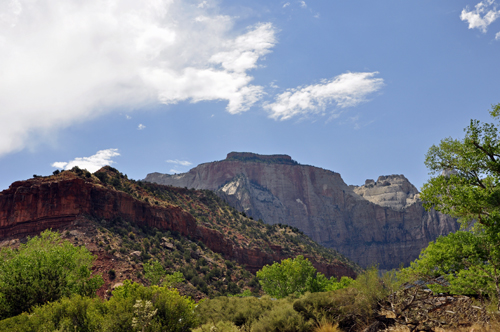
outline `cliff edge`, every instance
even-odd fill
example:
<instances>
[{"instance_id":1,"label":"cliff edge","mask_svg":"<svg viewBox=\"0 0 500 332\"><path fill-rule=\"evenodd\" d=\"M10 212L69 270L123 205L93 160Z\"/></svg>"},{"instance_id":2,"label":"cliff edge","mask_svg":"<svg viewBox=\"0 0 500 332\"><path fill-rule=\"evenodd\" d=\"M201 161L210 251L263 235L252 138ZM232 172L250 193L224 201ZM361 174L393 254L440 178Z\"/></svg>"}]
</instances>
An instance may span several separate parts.
<instances>
[{"instance_id":1,"label":"cliff edge","mask_svg":"<svg viewBox=\"0 0 500 332\"><path fill-rule=\"evenodd\" d=\"M225 160L202 164L183 174L172 175L157 173L148 174L145 181L180 187L212 190L234 207L252 217L270 224L280 223L290 225L301 230L317 242L327 247L336 249L363 267L378 264L380 269L398 268L402 264L407 265L419 256L420 251L439 236L458 230L459 226L453 218L434 211L425 211L416 188L402 175L381 176L377 181L369 180L362 187L348 186L337 173L317 167L299 164L286 155L263 156L249 153L230 153Z\"/></svg>"}]
</instances>

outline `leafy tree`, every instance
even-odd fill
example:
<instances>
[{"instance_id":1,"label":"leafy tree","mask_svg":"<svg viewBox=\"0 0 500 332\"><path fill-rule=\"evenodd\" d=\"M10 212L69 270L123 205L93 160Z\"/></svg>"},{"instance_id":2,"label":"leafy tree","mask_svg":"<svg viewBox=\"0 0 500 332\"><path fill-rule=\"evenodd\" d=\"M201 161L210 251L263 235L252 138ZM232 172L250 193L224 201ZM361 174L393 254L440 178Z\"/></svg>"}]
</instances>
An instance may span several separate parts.
<instances>
[{"instance_id":1,"label":"leafy tree","mask_svg":"<svg viewBox=\"0 0 500 332\"><path fill-rule=\"evenodd\" d=\"M302 256L298 256L296 259L289 258L281 261L281 263L275 262L272 266L266 265L256 274L263 289L268 295L278 298L282 298L294 293L303 294L308 290L312 280L315 278L316 270L313 266L310 261Z\"/></svg>"},{"instance_id":2,"label":"leafy tree","mask_svg":"<svg viewBox=\"0 0 500 332\"><path fill-rule=\"evenodd\" d=\"M417 278L421 280L427 280L431 289L436 292L449 292L455 294L478 295L482 296L495 293L495 287L498 283L498 272L500 268L497 245L499 241L493 238L499 235L488 232L476 233L461 231L438 238L435 242L431 242L427 248L423 250L418 260L412 263L410 268L402 270L402 275L406 279ZM439 282L439 276L444 276L447 282Z\"/></svg>"},{"instance_id":3,"label":"leafy tree","mask_svg":"<svg viewBox=\"0 0 500 332\"><path fill-rule=\"evenodd\" d=\"M306 292L319 292L339 289L347 287L353 280L347 277L343 277L339 283L334 277L328 279L322 273L318 273L310 261L299 254L295 259L289 258L281 261L281 263L275 262L272 266L267 265L257 272L257 276L264 291L269 295L278 298L282 298L292 294L303 294Z\"/></svg>"},{"instance_id":4,"label":"leafy tree","mask_svg":"<svg viewBox=\"0 0 500 332\"><path fill-rule=\"evenodd\" d=\"M457 218L462 224L464 230L438 239L423 251L419 259L403 272L406 276L414 275L418 278L442 275L448 283L431 287L456 293L472 293L483 294L495 290L493 296L497 298L500 310L500 137L498 131L498 124L482 123L477 120L471 120L470 124L465 130L465 138L461 140L449 138L443 139L438 146L432 146L427 153L425 163L433 176L423 187L421 197L426 208L431 208ZM500 103L492 107L490 114L496 121L500 120Z\"/></svg>"},{"instance_id":5,"label":"leafy tree","mask_svg":"<svg viewBox=\"0 0 500 332\"><path fill-rule=\"evenodd\" d=\"M75 247L70 242L62 240L59 233L46 230L39 235L29 239L26 244L21 244L19 249L4 248L0 250L0 318L12 317L30 309L34 306L57 300L65 296L76 294L83 296L94 296L96 291L103 283L102 275L91 276L91 268L95 257L84 247Z\"/></svg>"}]
</instances>

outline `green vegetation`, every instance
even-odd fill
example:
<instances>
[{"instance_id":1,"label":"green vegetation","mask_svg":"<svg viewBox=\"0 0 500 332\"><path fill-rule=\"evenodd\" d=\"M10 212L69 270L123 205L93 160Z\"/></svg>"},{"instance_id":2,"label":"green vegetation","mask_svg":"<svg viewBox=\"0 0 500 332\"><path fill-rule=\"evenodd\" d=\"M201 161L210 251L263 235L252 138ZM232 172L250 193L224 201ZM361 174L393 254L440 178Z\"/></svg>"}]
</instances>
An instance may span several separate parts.
<instances>
[{"instance_id":1,"label":"green vegetation","mask_svg":"<svg viewBox=\"0 0 500 332\"><path fill-rule=\"evenodd\" d=\"M266 265L256 274L263 289L269 295L278 298L283 298L293 294L301 295L307 292L317 292L340 289L349 286L353 280L347 277L343 277L339 283L334 277L327 279L322 273L318 273L309 260L300 255L294 259L289 258L281 261L281 263L275 262L272 266Z\"/></svg>"},{"instance_id":2,"label":"green vegetation","mask_svg":"<svg viewBox=\"0 0 500 332\"><path fill-rule=\"evenodd\" d=\"M442 276L446 282L430 282L429 287L436 291L457 294L475 294L482 298L487 297L497 301L497 306L500 310L500 140L497 125L490 123L483 123L472 119L470 124L465 130L465 138L461 140L449 138L442 140L439 146L432 146L427 154L425 163L434 176L424 185L421 196L427 208L431 208L458 218L462 224L463 230L438 239L422 252L419 258L408 268L403 270L401 275L408 279L434 280L435 277ZM500 116L500 104L494 106L490 114L497 121Z\"/></svg>"},{"instance_id":3,"label":"green vegetation","mask_svg":"<svg viewBox=\"0 0 500 332\"><path fill-rule=\"evenodd\" d=\"M94 258L85 247L75 247L67 241L62 240L60 234L46 230L41 235L32 238L25 244L21 244L18 249L4 248L0 250L0 319L14 316L29 310L35 306L58 300L63 297L75 294L83 296L93 296L98 288L103 284L102 276L91 276L91 269Z\"/></svg>"},{"instance_id":4,"label":"green vegetation","mask_svg":"<svg viewBox=\"0 0 500 332\"><path fill-rule=\"evenodd\" d=\"M107 302L97 298L83 297L76 295L40 306L34 308L31 314L24 313L14 317L0 321L0 330L16 332L57 331L101 331L105 332L118 331L170 331L175 332L188 331L198 324L194 313L195 305L194 301L180 295L176 289L154 286L148 287L128 281L122 286L116 288L111 299Z\"/></svg>"},{"instance_id":5,"label":"green vegetation","mask_svg":"<svg viewBox=\"0 0 500 332\"><path fill-rule=\"evenodd\" d=\"M302 295L293 294L280 299L274 299L267 295L260 298L250 297L220 297L204 301L198 305L196 310L201 326L193 331L201 332L210 331L216 328L220 331L249 331L312 332L317 326L324 325L334 326L336 322L343 331L361 331L372 322L378 308L378 303L393 291L392 284L379 278L377 269L370 269L356 279L348 287L334 291L311 293L307 292Z\"/></svg>"}]
</instances>

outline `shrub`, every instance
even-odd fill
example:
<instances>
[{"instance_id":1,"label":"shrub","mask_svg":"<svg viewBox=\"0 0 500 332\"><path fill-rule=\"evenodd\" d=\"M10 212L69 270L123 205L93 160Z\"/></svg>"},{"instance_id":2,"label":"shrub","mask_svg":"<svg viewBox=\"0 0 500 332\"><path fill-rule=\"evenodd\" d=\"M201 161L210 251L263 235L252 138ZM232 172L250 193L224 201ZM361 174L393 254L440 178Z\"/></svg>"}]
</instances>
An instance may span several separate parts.
<instances>
[{"instance_id":1,"label":"shrub","mask_svg":"<svg viewBox=\"0 0 500 332\"><path fill-rule=\"evenodd\" d=\"M101 275L91 276L91 268L95 257L84 247L76 247L66 240L62 240L60 234L47 230L29 240L18 249L5 248L0 251L0 318L11 317L30 310L34 306L51 302L72 294L79 294L83 296L94 296L97 289L104 283Z\"/></svg>"},{"instance_id":2,"label":"shrub","mask_svg":"<svg viewBox=\"0 0 500 332\"><path fill-rule=\"evenodd\" d=\"M117 287L113 292L113 296L108 302L109 317L106 328L111 331L120 331L133 330L134 306L137 302L137 300L150 301L153 306L152 310L158 310L151 321L150 326L146 327L144 331L170 331L175 332L188 331L198 324L194 313L195 305L194 301L184 296L181 296L176 289L156 286L146 287L140 284L126 280L123 286Z\"/></svg>"}]
</instances>

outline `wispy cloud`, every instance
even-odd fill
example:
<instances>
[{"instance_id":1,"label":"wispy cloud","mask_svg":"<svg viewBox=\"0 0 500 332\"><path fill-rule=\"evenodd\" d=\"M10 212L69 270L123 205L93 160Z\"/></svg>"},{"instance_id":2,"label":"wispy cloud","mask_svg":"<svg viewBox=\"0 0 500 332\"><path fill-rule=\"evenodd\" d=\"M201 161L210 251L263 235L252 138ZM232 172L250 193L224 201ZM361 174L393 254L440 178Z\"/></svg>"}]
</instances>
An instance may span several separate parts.
<instances>
[{"instance_id":1,"label":"wispy cloud","mask_svg":"<svg viewBox=\"0 0 500 332\"><path fill-rule=\"evenodd\" d=\"M475 9L471 10L467 7L462 10L460 17L462 21L466 21L469 25L469 29L477 28L486 34L488 26L500 17L500 10L497 10L497 3L493 0L486 0L478 3L475 7Z\"/></svg>"},{"instance_id":2,"label":"wispy cloud","mask_svg":"<svg viewBox=\"0 0 500 332\"><path fill-rule=\"evenodd\" d=\"M285 8L289 6L290 4L290 2L286 2L283 6L283 8Z\"/></svg>"},{"instance_id":3,"label":"wispy cloud","mask_svg":"<svg viewBox=\"0 0 500 332\"><path fill-rule=\"evenodd\" d=\"M306 8L307 7L307 3L306 5L305 1L301 1L299 2L301 7Z\"/></svg>"},{"instance_id":4,"label":"wispy cloud","mask_svg":"<svg viewBox=\"0 0 500 332\"><path fill-rule=\"evenodd\" d=\"M142 130L146 128L146 126L142 124L139 124L137 129L140 130Z\"/></svg>"},{"instance_id":5,"label":"wispy cloud","mask_svg":"<svg viewBox=\"0 0 500 332\"><path fill-rule=\"evenodd\" d=\"M496 40L500 40L500 32L498 32L497 34L496 32L495 39Z\"/></svg>"},{"instance_id":6,"label":"wispy cloud","mask_svg":"<svg viewBox=\"0 0 500 332\"><path fill-rule=\"evenodd\" d=\"M298 116L306 116L312 114L327 114L327 106L334 106L329 115L335 119L335 109L341 109L355 106L362 102L366 101L367 96L372 93L381 89L384 84L383 79L374 77L379 72L366 72L354 73L348 72L335 77L330 80L325 80L318 84L290 89L276 97L275 102L264 106L270 113L270 117L276 120L286 120Z\"/></svg>"},{"instance_id":7,"label":"wispy cloud","mask_svg":"<svg viewBox=\"0 0 500 332\"><path fill-rule=\"evenodd\" d=\"M263 87L251 84L253 77L247 72L258 67L258 61L274 47L276 30L271 23L263 23L249 27L245 33L234 36L232 18L220 15L205 0L195 7L184 1L160 0L133 1L129 0L104 1L98 0L5 0L6 6L0 6L0 106L0 156L25 147L27 143L39 140L39 136L101 115L112 110L126 109L131 110L156 103L173 104L183 101L196 102L214 100L227 101L227 111L234 114L246 111L263 96ZM197 21L196 17L205 17Z\"/></svg>"},{"instance_id":8,"label":"wispy cloud","mask_svg":"<svg viewBox=\"0 0 500 332\"><path fill-rule=\"evenodd\" d=\"M55 162L50 166L57 168L68 170L76 166L82 169L86 169L91 172L94 172L107 165L111 165L115 162L112 159L113 157L120 156L120 153L118 153L118 149L108 149L104 150L99 150L96 154L89 157L79 157L67 162Z\"/></svg>"},{"instance_id":9,"label":"wispy cloud","mask_svg":"<svg viewBox=\"0 0 500 332\"><path fill-rule=\"evenodd\" d=\"M129 115L125 115L126 119L129 120L133 118Z\"/></svg>"},{"instance_id":10,"label":"wispy cloud","mask_svg":"<svg viewBox=\"0 0 500 332\"><path fill-rule=\"evenodd\" d=\"M183 161L176 159L174 160L166 160L167 163L176 164L184 166L188 166L192 165L192 163L188 161Z\"/></svg>"}]
</instances>

